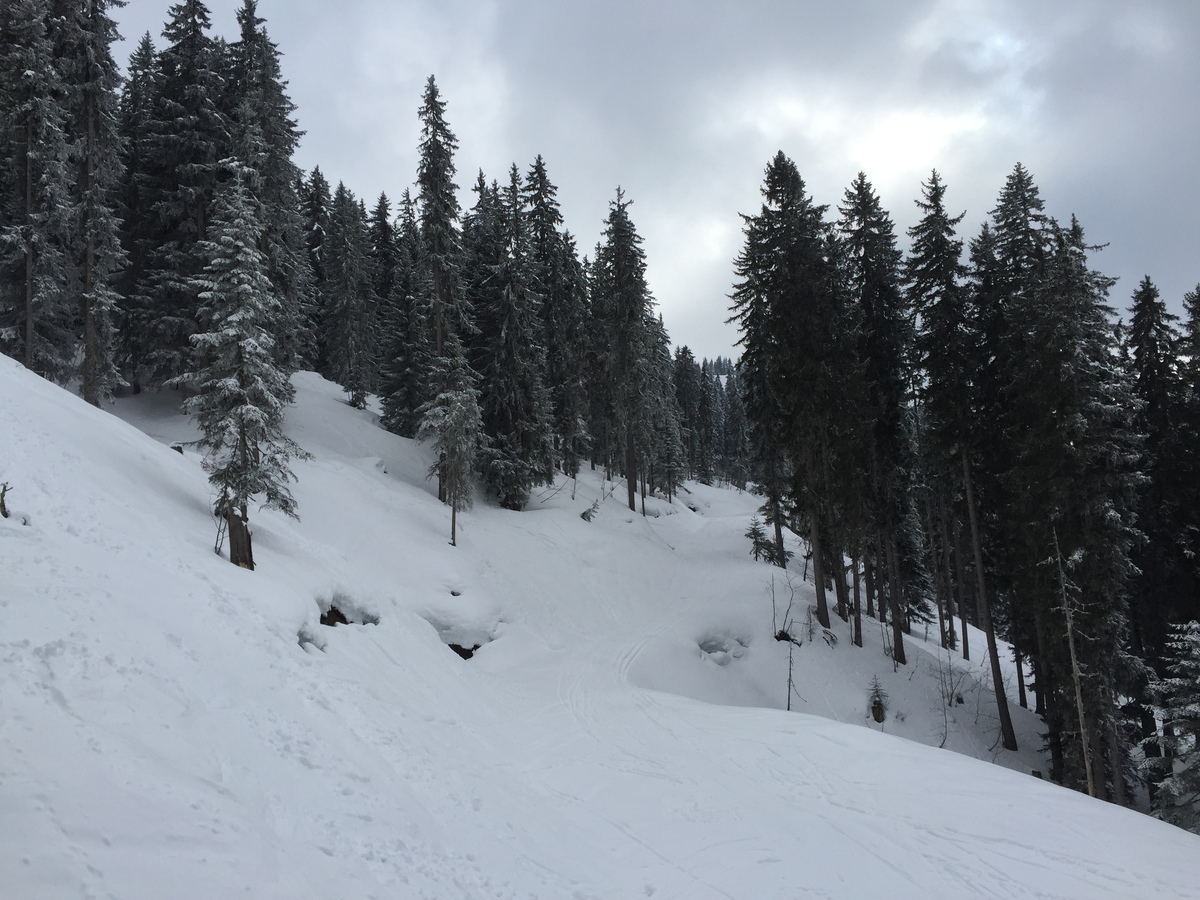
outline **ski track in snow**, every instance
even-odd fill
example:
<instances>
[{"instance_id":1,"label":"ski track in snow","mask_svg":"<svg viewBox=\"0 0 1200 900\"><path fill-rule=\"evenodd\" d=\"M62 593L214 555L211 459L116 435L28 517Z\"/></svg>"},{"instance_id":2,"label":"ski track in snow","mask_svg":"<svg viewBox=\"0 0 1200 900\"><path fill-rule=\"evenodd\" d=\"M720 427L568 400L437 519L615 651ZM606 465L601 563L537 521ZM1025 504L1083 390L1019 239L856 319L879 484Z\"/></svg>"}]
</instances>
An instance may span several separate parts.
<instances>
[{"instance_id":1,"label":"ski track in snow","mask_svg":"<svg viewBox=\"0 0 1200 900\"><path fill-rule=\"evenodd\" d=\"M704 900L810 898L1192 898L1200 881L1200 842L1195 836L1028 777L1038 767L1036 718L1015 708L1022 752L995 751L994 709L979 660L958 664L967 701L948 712L948 751L935 750L943 727L936 647L909 638L911 665L893 673L874 621L864 620L865 648L852 648L847 624L834 619L835 648L817 636L794 650L799 711L784 713L788 646L772 640L771 583L781 612L788 592L777 570L749 560L743 534L757 501L745 494L693 484L676 504L648 497L646 519L610 495L591 524L578 515L609 490L593 472L513 513L480 501L460 518L460 547L447 546L449 515L432 494L427 450L379 430L375 413L348 408L338 387L300 373L288 432L315 457L296 465L301 521L252 512L258 572L242 572L212 553L211 493L194 450L175 454L162 445L195 437L170 392L120 401L114 418L0 359L0 481L10 482L12 518L0 521L0 896L18 898L495 898ZM321 627L318 604L336 598L379 623ZM876 675L891 697L884 732L866 716L866 689ZM797 631L813 597L795 571ZM456 637L483 645L469 662L445 648Z\"/></svg>"}]
</instances>

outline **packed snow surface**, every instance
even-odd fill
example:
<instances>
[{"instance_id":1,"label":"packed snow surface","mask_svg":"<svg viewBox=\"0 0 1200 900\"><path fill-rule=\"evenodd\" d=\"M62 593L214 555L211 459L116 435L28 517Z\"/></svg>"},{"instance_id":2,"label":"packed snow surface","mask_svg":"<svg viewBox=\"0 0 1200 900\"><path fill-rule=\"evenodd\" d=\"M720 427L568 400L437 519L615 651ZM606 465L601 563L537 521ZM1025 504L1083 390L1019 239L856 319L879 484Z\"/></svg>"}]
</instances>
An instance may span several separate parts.
<instances>
[{"instance_id":1,"label":"packed snow surface","mask_svg":"<svg viewBox=\"0 0 1200 900\"><path fill-rule=\"evenodd\" d=\"M852 647L847 624L810 628L811 585L750 559L744 535L757 500L734 490L692 484L674 503L648 497L645 516L624 506L624 488L592 472L539 493L521 514L497 509L483 498L460 518L459 546L449 547L449 510L437 502L426 449L381 430L375 412L349 408L339 387L301 373L287 431L313 458L295 464L300 520L252 511L256 572L242 571L214 552L213 498L197 451L169 449L196 436L172 392L120 400L114 412L94 409L0 356L0 477L12 516L0 520L0 896L7 898L287 898L661 898L1195 898L1200 887L1200 838L1037 779L1037 720L1016 708L1021 753L1001 751L977 632L970 664L913 634L907 665L894 672L878 622L866 620L866 647ZM866 695L874 676L890 697L882 726L869 718ZM329 628L318 621L332 602L352 623ZM786 623L800 645L772 639ZM796 686L787 712L789 652ZM448 645L480 648L466 661ZM591 523L579 514L600 501Z\"/></svg>"}]
</instances>

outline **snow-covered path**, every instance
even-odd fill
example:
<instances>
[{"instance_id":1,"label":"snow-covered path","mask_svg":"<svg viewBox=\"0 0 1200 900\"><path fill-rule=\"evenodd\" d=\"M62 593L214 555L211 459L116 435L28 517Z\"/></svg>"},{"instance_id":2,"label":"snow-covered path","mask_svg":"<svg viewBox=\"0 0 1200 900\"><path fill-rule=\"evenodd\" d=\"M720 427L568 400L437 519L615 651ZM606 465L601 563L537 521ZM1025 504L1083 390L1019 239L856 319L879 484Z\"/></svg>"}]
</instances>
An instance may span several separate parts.
<instances>
[{"instance_id":1,"label":"snow-covered path","mask_svg":"<svg viewBox=\"0 0 1200 900\"><path fill-rule=\"evenodd\" d=\"M651 498L646 519L608 498L591 524L578 516L604 489L593 475L544 495L519 515L481 503L461 519L460 547L447 546L448 512L433 498L424 450L385 433L315 375L301 375L288 430L315 458L297 466L300 524L269 513L252 515L258 572L242 572L213 554L208 487L197 456L163 446L192 434L165 396L122 401L116 412L154 439L0 359L0 471L14 516L0 522L0 897L53 898L612 898L984 897L1193 898L1200 880L1200 838L1031 778L1038 754L997 752L984 690L952 713L947 744L962 753L935 749L943 723L936 687L936 657L915 641L914 665L894 673L871 629L866 649L851 648L843 623L835 622L836 647L818 637L796 651L798 706L825 717L783 711L788 646L771 640L771 568L749 561L743 536L755 499L699 485L674 506ZM883 736L865 715L865 687L875 675L888 687L892 710ZM329 600L379 622L327 628L316 620ZM1017 709L1022 742L1034 744L1037 720ZM443 642L484 645L471 661L451 653Z\"/></svg>"}]
</instances>

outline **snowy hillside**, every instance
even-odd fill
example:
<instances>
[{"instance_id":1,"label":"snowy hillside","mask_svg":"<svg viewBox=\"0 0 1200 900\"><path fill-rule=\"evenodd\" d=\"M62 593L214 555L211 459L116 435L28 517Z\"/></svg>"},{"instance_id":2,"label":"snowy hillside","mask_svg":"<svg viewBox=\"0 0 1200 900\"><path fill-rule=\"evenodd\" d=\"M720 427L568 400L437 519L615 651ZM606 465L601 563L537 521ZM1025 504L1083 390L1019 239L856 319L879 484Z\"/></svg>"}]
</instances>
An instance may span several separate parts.
<instances>
[{"instance_id":1,"label":"snowy hillside","mask_svg":"<svg viewBox=\"0 0 1200 900\"><path fill-rule=\"evenodd\" d=\"M709 900L713 898L1193 898L1200 883L1200 838L1038 780L1037 720L1017 709L1020 754L1000 751L989 693L969 664L951 677L962 704L944 704L945 657L913 635L912 664L894 673L872 621L865 649L852 647L845 623L810 638L803 618L812 591L796 583L795 711L785 712L789 645L771 639L790 594L778 571L749 559L744 533L757 502L743 493L695 485L674 505L648 499L646 517L631 515L594 474L543 493L521 514L480 503L459 518L459 547L448 547L449 510L435 501L424 450L379 428L374 413L350 409L338 387L301 373L287 431L314 458L296 465L300 521L252 511L257 572L242 571L215 554L210 491L196 452L174 453L168 445L195 437L171 393L122 400L113 412L96 410L0 356L0 481L9 484L10 519L0 519L0 897L27 900L67 898L452 898ZM867 690L875 676L891 698L882 727L868 717ZM331 628L318 620L332 601L355 622ZM483 646L467 661L446 645ZM579 515L600 499L593 522Z\"/></svg>"}]
</instances>

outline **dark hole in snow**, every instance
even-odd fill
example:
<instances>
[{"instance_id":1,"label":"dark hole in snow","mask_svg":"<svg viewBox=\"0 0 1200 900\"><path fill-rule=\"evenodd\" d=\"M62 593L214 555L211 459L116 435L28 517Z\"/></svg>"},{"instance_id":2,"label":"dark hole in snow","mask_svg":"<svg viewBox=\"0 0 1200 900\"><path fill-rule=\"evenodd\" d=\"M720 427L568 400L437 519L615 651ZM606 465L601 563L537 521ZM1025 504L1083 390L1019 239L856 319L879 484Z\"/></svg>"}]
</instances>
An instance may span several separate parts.
<instances>
[{"instance_id":1,"label":"dark hole in snow","mask_svg":"<svg viewBox=\"0 0 1200 900\"><path fill-rule=\"evenodd\" d=\"M323 613L320 618L320 624L331 627L339 625L349 624L349 621L337 606L331 606L329 610Z\"/></svg>"},{"instance_id":2,"label":"dark hole in snow","mask_svg":"<svg viewBox=\"0 0 1200 900\"><path fill-rule=\"evenodd\" d=\"M184 454L184 449L182 444L178 443L174 443L170 445L171 449L182 455Z\"/></svg>"},{"instance_id":3,"label":"dark hole in snow","mask_svg":"<svg viewBox=\"0 0 1200 900\"><path fill-rule=\"evenodd\" d=\"M452 596L456 597L461 596L462 591L456 590L450 590L451 596Z\"/></svg>"},{"instance_id":4,"label":"dark hole in snow","mask_svg":"<svg viewBox=\"0 0 1200 900\"><path fill-rule=\"evenodd\" d=\"M449 648L465 660L472 658L474 654L482 645L479 644L469 647L454 643L448 643Z\"/></svg>"},{"instance_id":5,"label":"dark hole in snow","mask_svg":"<svg viewBox=\"0 0 1200 900\"><path fill-rule=\"evenodd\" d=\"M361 609L351 598L339 592L335 592L333 596L327 600L318 597L318 605L321 611L320 624L329 627L351 624L363 624L378 625L379 621L378 617Z\"/></svg>"}]
</instances>

